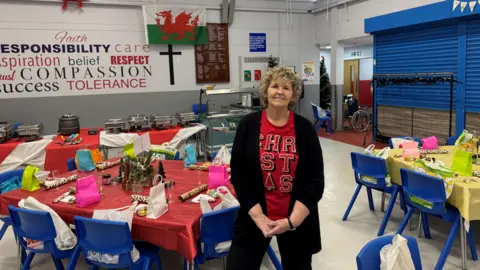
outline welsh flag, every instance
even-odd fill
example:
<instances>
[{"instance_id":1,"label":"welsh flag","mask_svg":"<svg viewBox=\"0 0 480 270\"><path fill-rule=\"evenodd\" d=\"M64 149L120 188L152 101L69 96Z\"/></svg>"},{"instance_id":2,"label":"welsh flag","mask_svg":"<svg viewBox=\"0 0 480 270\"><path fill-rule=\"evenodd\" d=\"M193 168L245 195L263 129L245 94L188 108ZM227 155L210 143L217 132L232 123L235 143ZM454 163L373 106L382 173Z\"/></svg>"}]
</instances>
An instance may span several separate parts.
<instances>
[{"instance_id":1,"label":"welsh flag","mask_svg":"<svg viewBox=\"0 0 480 270\"><path fill-rule=\"evenodd\" d=\"M143 6L144 19L146 30L146 36L147 44L208 44L208 38L206 24L206 9L189 9L151 5Z\"/></svg>"}]
</instances>

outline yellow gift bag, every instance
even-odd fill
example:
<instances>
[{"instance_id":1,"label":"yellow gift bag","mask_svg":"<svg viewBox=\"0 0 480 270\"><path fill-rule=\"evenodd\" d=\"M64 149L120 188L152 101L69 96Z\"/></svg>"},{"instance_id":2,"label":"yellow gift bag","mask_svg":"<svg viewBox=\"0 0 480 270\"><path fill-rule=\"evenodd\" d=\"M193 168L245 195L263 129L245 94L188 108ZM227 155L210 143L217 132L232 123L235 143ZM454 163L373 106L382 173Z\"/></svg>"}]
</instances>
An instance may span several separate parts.
<instances>
[{"instance_id":1,"label":"yellow gift bag","mask_svg":"<svg viewBox=\"0 0 480 270\"><path fill-rule=\"evenodd\" d=\"M40 186L38 180L35 176L35 175L39 170L39 168L32 166L28 165L24 171L22 178L22 189L25 190L30 191L34 191L40 189Z\"/></svg>"},{"instance_id":2,"label":"yellow gift bag","mask_svg":"<svg viewBox=\"0 0 480 270\"><path fill-rule=\"evenodd\" d=\"M452 170L457 173L463 176L472 176L472 153L461 150L456 150L452 164Z\"/></svg>"}]
</instances>

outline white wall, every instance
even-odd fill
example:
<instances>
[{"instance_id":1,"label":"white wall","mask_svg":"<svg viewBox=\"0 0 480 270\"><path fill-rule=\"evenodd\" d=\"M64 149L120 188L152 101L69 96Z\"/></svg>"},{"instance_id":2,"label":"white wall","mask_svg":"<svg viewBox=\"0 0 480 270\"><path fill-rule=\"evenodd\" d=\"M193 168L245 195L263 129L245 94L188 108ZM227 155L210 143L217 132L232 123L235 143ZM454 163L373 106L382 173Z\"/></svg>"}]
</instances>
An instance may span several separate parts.
<instances>
[{"instance_id":1,"label":"white wall","mask_svg":"<svg viewBox=\"0 0 480 270\"><path fill-rule=\"evenodd\" d=\"M373 45L362 45L364 46L359 46L349 47L344 49L344 60L349 60L367 58L373 58Z\"/></svg>"},{"instance_id":2,"label":"white wall","mask_svg":"<svg viewBox=\"0 0 480 270\"><path fill-rule=\"evenodd\" d=\"M71 35L84 34L88 35L88 44L101 44L140 45L145 44L144 22L141 7L137 6L92 5L86 5L81 13L74 6L66 12L61 12L59 3L35 3L1 2L0 7L0 35L2 39L2 44L56 44L55 34L61 31L68 31ZM229 28L230 62L230 84L217 84L217 88L226 87L237 88L239 83L238 56L267 56L271 54L281 57L284 65L295 65L299 69L302 61L314 61L318 69L318 49L315 45L315 39L312 34L315 30L315 17L310 14L293 14L293 26L287 26L285 13L257 12L248 12L242 11L235 13L234 23ZM150 55L153 76L148 79L148 87L144 89L138 89L138 92L153 92L195 90L204 86L196 84L195 73L194 46L174 45L174 51L181 51L183 55L175 57L175 85L171 86L169 82L168 57L159 55L159 51L166 51L167 45L151 46L149 53L136 53L136 55ZM132 89L119 89L111 90L107 89L84 91L71 91L61 84L60 90L56 92L0 94L0 98L39 97L102 94L112 94L132 92ZM251 32L267 33L267 53L249 53L249 36ZM237 1L239 6L280 7L278 1L262 1L244 0ZM220 11L210 9L207 13L207 22L220 22ZM217 5L221 0L208 0L195 2L207 5ZM171 1L180 4L193 3L187 0ZM109 55L100 55L103 61L108 61ZM316 80L306 84L318 84L318 75ZM0 69L0 74L9 71ZM2 57L15 56L2 54ZM71 55L79 58L83 55Z\"/></svg>"},{"instance_id":3,"label":"white wall","mask_svg":"<svg viewBox=\"0 0 480 270\"><path fill-rule=\"evenodd\" d=\"M360 1L349 4L345 10L344 4L330 10L327 20L327 12L325 11L315 14L316 20L316 31L315 35L317 44L328 44L333 40L339 41L368 35L364 33L364 19L395 12L442 1L444 0L369 0L367 1Z\"/></svg>"}]
</instances>

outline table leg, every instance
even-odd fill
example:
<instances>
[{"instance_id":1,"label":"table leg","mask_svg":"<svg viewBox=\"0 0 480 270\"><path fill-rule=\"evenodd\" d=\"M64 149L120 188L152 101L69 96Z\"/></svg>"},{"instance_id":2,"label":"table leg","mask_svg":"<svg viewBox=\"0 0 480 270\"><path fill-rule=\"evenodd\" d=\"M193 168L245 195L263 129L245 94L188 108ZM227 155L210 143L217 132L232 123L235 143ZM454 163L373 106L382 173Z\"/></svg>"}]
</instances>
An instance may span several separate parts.
<instances>
[{"instance_id":1,"label":"table leg","mask_svg":"<svg viewBox=\"0 0 480 270\"><path fill-rule=\"evenodd\" d=\"M412 226L415 224L413 220L414 220L416 210L414 210L414 212L411 217L409 221L409 231L412 231L416 229L416 227ZM419 218L420 220L420 216L419 214Z\"/></svg>"},{"instance_id":2,"label":"table leg","mask_svg":"<svg viewBox=\"0 0 480 270\"><path fill-rule=\"evenodd\" d=\"M422 215L420 211L419 215L418 226L418 238L422 238L422 217L421 219Z\"/></svg>"},{"instance_id":3,"label":"table leg","mask_svg":"<svg viewBox=\"0 0 480 270\"><path fill-rule=\"evenodd\" d=\"M467 269L466 264L466 234L464 225L464 221L463 217L460 217L460 224L461 242L462 261L462 270L466 270Z\"/></svg>"},{"instance_id":4,"label":"table leg","mask_svg":"<svg viewBox=\"0 0 480 270\"><path fill-rule=\"evenodd\" d=\"M187 264L187 270L194 270L194 262L192 262L188 261Z\"/></svg>"}]
</instances>

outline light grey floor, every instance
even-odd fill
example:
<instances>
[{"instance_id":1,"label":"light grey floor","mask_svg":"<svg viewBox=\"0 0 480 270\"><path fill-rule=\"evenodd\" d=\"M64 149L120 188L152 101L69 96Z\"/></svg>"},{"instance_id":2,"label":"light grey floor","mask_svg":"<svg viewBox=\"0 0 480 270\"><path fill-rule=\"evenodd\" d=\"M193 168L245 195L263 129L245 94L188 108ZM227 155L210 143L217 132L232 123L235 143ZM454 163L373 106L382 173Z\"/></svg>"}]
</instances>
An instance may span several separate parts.
<instances>
[{"instance_id":1,"label":"light grey floor","mask_svg":"<svg viewBox=\"0 0 480 270\"><path fill-rule=\"evenodd\" d=\"M323 250L313 257L313 269L340 270L356 269L356 256L362 247L369 241L375 238L383 215L380 211L380 194L374 194L376 212L371 212L368 207L366 192L362 190L352 210L348 221L342 223L341 219L355 188L349 154L353 151L359 151L363 149L321 138L325 165L326 183L325 195L319 205L321 224ZM424 238L418 239L422 259L423 269L433 269L450 229L451 225L435 219L430 219L432 239L428 240ZM15 242L10 228L5 237L0 242L0 269L15 269L16 253ZM162 251L160 255L165 270L183 269L183 260L176 252ZM453 248L444 269L461 269L461 258L460 239L458 235ZM387 227L386 234L394 234L403 217L403 213L399 208L397 203ZM45 270L55 269L49 256L38 255L32 263L32 269ZM221 261L213 261L199 268L206 270L221 270ZM467 263L468 269L480 269L480 263L471 261L469 254ZM480 229L477 223L473 223L472 228L476 235L480 235ZM77 269L88 269L83 261L79 261ZM476 237L477 248L480 248L480 237ZM272 245L278 254L278 250L275 240ZM417 233L406 230L405 234L414 235ZM272 269L267 263L261 269Z\"/></svg>"}]
</instances>

